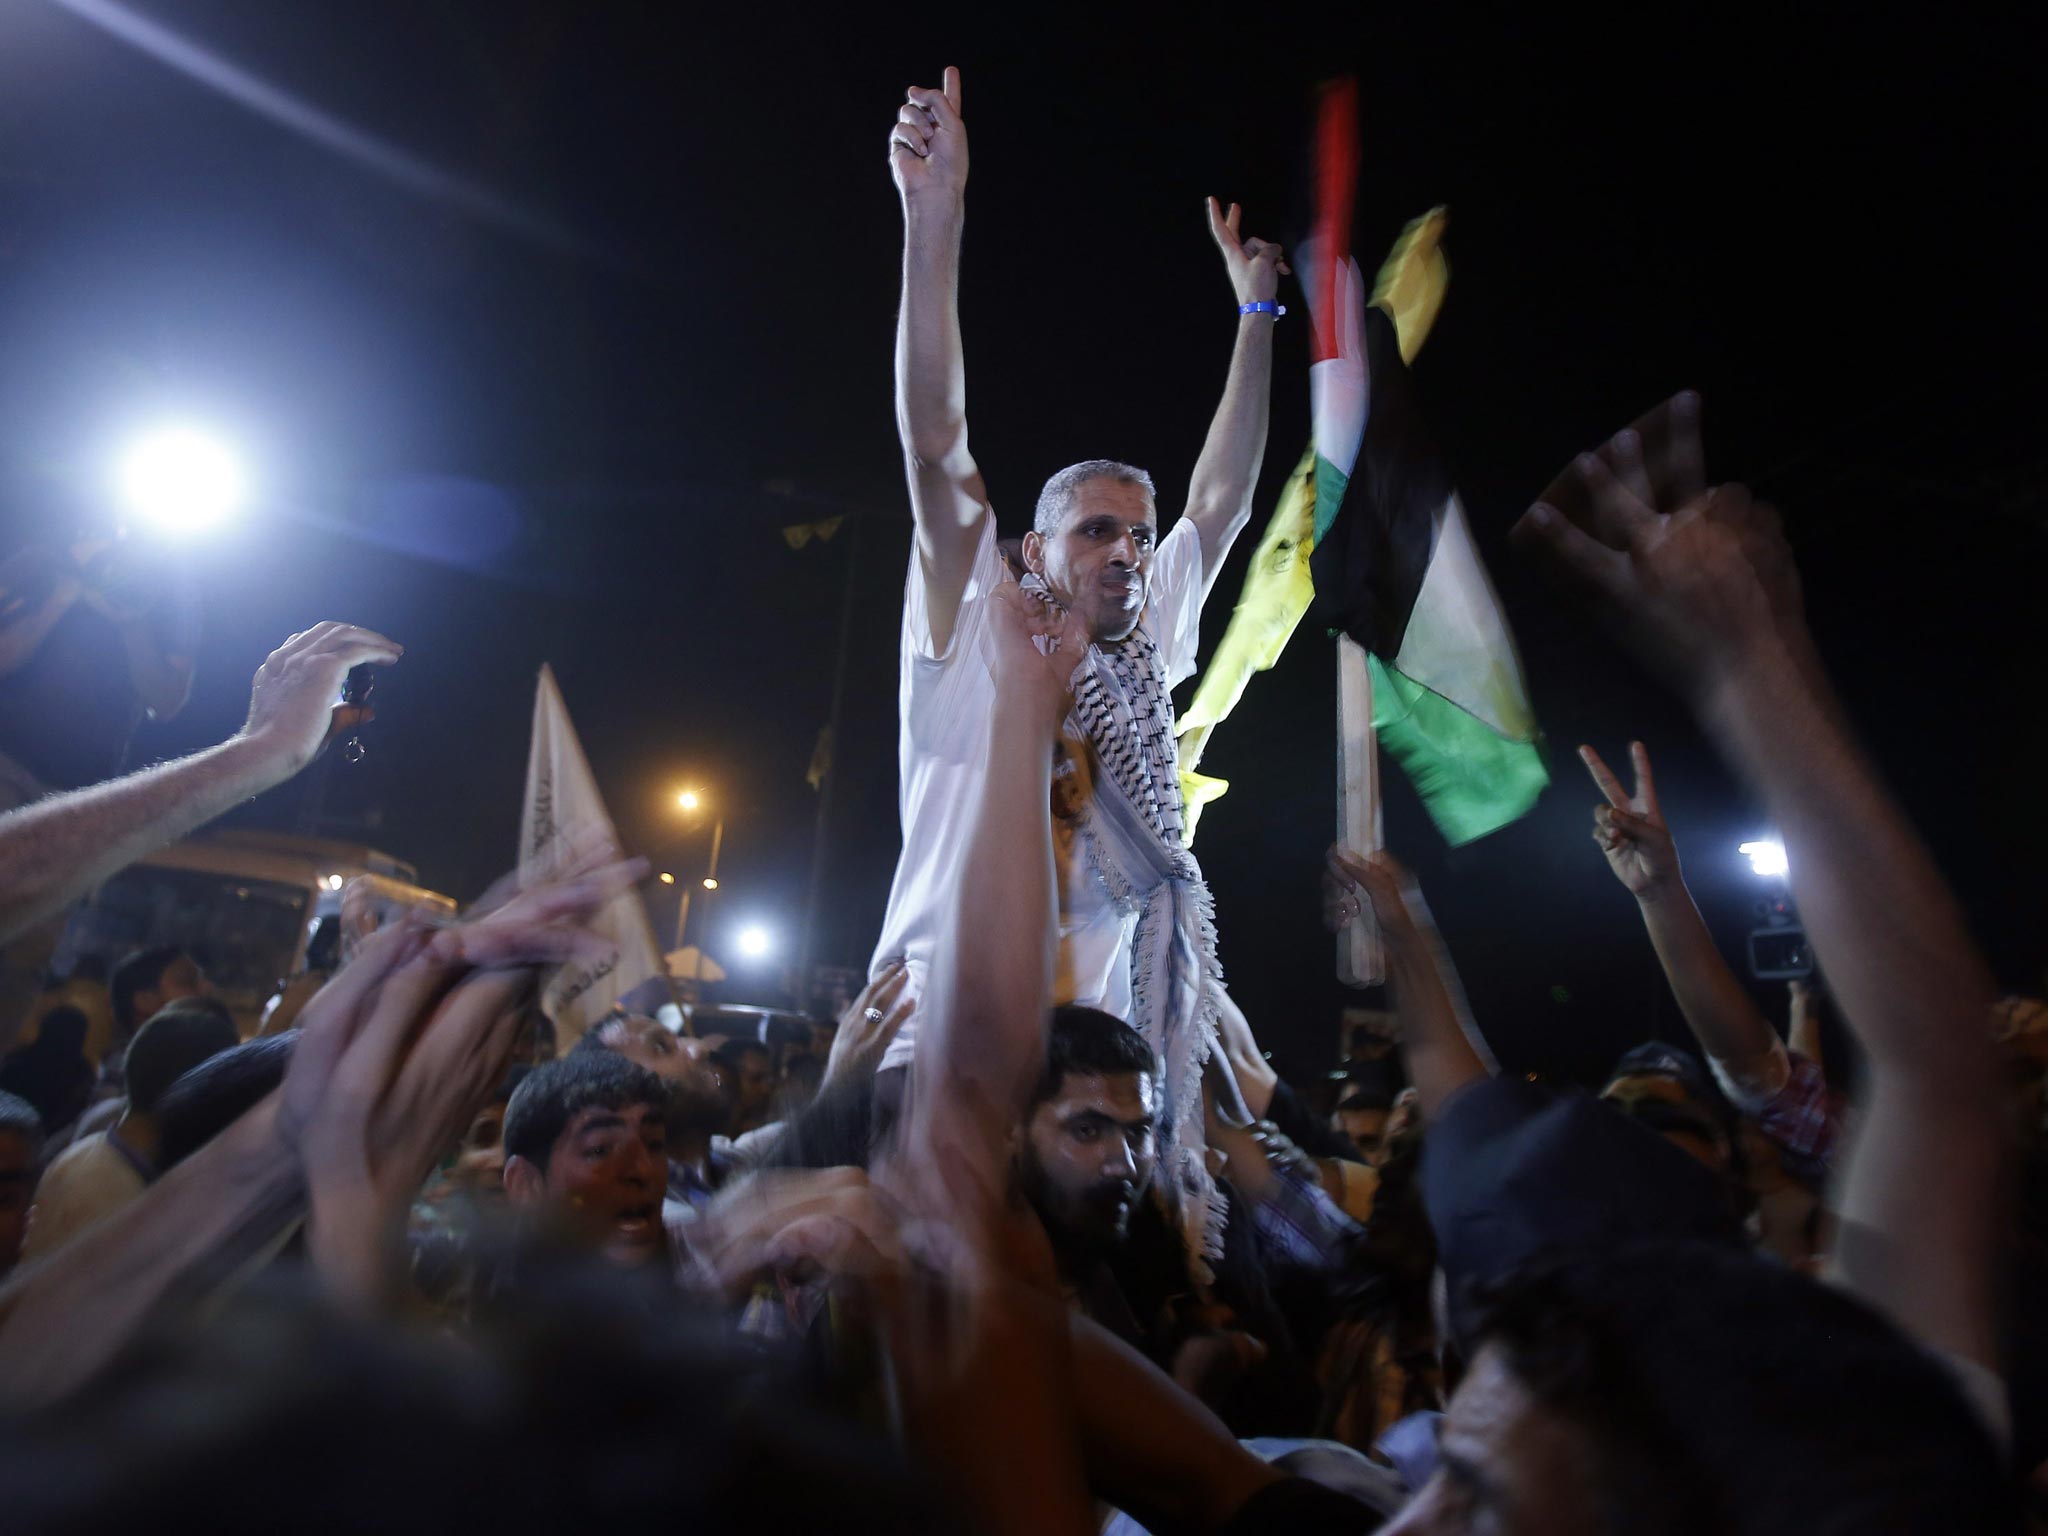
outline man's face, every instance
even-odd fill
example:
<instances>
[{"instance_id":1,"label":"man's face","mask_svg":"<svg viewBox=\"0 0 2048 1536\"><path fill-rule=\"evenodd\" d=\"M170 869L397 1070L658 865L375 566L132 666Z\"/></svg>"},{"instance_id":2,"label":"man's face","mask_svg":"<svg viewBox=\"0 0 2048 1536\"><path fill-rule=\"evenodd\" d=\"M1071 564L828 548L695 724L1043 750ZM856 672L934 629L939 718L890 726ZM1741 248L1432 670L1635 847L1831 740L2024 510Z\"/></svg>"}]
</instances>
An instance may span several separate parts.
<instances>
[{"instance_id":1,"label":"man's face","mask_svg":"<svg viewBox=\"0 0 2048 1536\"><path fill-rule=\"evenodd\" d=\"M503 1126L507 1105L502 1100L484 1106L473 1119L465 1135L453 1169L453 1179L477 1196L489 1199L502 1193L504 1182Z\"/></svg>"},{"instance_id":2,"label":"man's face","mask_svg":"<svg viewBox=\"0 0 2048 1536\"><path fill-rule=\"evenodd\" d=\"M643 1103L616 1110L595 1107L578 1112L556 1140L544 1171L522 1158L512 1159L506 1170L506 1189L516 1204L545 1208L564 1219L609 1261L622 1267L638 1267L659 1260L667 1247L660 1209L667 1178L666 1112L664 1106Z\"/></svg>"},{"instance_id":3,"label":"man's face","mask_svg":"<svg viewBox=\"0 0 2048 1536\"><path fill-rule=\"evenodd\" d=\"M213 995L211 983L196 962L188 956L180 954L161 973L155 987L137 992L134 999L135 1019L138 1027L168 1004L183 998Z\"/></svg>"},{"instance_id":4,"label":"man's face","mask_svg":"<svg viewBox=\"0 0 2048 1536\"><path fill-rule=\"evenodd\" d=\"M17 1132L0 1130L0 1276L9 1273L18 1259L36 1189L36 1164L29 1142Z\"/></svg>"},{"instance_id":5,"label":"man's face","mask_svg":"<svg viewBox=\"0 0 2048 1536\"><path fill-rule=\"evenodd\" d=\"M1157 533L1157 518L1152 499L1142 486L1102 477L1077 486L1063 525L1052 535L1027 534L1023 545L1027 564L1045 578L1056 597L1082 625L1091 640L1120 641L1135 629L1145 606Z\"/></svg>"},{"instance_id":6,"label":"man's face","mask_svg":"<svg viewBox=\"0 0 2048 1536\"><path fill-rule=\"evenodd\" d=\"M1709 1111L1696 1102L1681 1081L1664 1073L1636 1073L1612 1079L1600 1096L1637 1119L1717 1174L1727 1176L1731 1166L1729 1142Z\"/></svg>"},{"instance_id":7,"label":"man's face","mask_svg":"<svg viewBox=\"0 0 2048 1536\"><path fill-rule=\"evenodd\" d=\"M765 1048L749 1048L738 1057L735 1091L734 1120L743 1127L756 1123L769 1107L776 1086L771 1057Z\"/></svg>"},{"instance_id":8,"label":"man's face","mask_svg":"<svg viewBox=\"0 0 2048 1536\"><path fill-rule=\"evenodd\" d=\"M1337 1110L1338 1128L1369 1163L1377 1161L1382 1150L1389 1119L1389 1110L1374 1107L1348 1107Z\"/></svg>"},{"instance_id":9,"label":"man's face","mask_svg":"<svg viewBox=\"0 0 2048 1536\"><path fill-rule=\"evenodd\" d=\"M1027 1124L1022 1163L1026 1192L1049 1227L1067 1239L1100 1248L1125 1238L1132 1210L1149 1183L1156 1165L1155 1122L1158 1089L1152 1077L1128 1073L1104 1076L1068 1074L1056 1096L1035 1108Z\"/></svg>"},{"instance_id":10,"label":"man's face","mask_svg":"<svg viewBox=\"0 0 2048 1536\"><path fill-rule=\"evenodd\" d=\"M1569 1536L1605 1528L1600 1506L1596 1448L1588 1430L1540 1402L1509 1370L1497 1351L1483 1348L1451 1401L1441 1430L1439 1468L1382 1536Z\"/></svg>"}]
</instances>

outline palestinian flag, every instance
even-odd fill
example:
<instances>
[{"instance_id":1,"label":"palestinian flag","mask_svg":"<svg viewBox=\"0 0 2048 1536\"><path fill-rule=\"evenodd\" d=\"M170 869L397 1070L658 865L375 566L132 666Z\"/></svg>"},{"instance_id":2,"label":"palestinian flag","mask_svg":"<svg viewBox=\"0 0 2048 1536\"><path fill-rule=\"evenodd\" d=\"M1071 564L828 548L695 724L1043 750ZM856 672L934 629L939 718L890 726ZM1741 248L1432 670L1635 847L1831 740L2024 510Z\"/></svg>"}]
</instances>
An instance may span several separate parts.
<instances>
[{"instance_id":1,"label":"palestinian flag","mask_svg":"<svg viewBox=\"0 0 2048 1536\"><path fill-rule=\"evenodd\" d=\"M1402 763L1444 835L1456 845L1479 837L1526 813L1547 781L1514 647L1453 487L1415 405L1407 371L1440 311L1450 277L1441 244L1448 217L1441 206L1410 222L1391 250L1368 297L1348 247L1359 167L1355 81L1343 80L1325 89L1319 114L1315 229L1294 262L1310 302L1313 441L1289 479L1255 555L1233 618L1177 730L1189 838L1202 806L1222 794L1228 783L1196 772L1211 733L1237 703L1252 672L1271 668L1313 600L1330 627L1349 636L1368 653L1374 731Z\"/></svg>"},{"instance_id":2,"label":"palestinian flag","mask_svg":"<svg viewBox=\"0 0 2048 1536\"><path fill-rule=\"evenodd\" d=\"M1310 252L1309 294L1317 338L1311 378L1315 447L1315 502L1311 572L1318 616L1367 651L1373 683L1373 729L1407 773L1440 830L1454 846L1480 837L1525 814L1547 782L1518 656L1452 481L1416 404L1395 314L1386 302L1367 303L1355 261L1322 262ZM1427 218L1403 239L1425 237Z\"/></svg>"}]
</instances>

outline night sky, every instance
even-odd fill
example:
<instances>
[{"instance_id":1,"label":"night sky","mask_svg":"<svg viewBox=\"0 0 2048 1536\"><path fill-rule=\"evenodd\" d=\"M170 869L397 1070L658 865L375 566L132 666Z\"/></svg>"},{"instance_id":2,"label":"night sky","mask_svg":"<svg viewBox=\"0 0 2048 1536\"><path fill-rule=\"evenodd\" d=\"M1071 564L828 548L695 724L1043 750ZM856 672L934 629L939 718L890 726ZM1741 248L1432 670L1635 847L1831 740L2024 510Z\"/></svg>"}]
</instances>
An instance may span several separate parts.
<instances>
[{"instance_id":1,"label":"night sky","mask_svg":"<svg viewBox=\"0 0 2048 1536\"><path fill-rule=\"evenodd\" d=\"M1594 795L1570 749L1648 740L1697 896L1732 947L1761 891L1733 847L1763 826L1682 712L1504 547L1504 531L1559 464L1680 386L1705 392L1710 471L1755 482L1785 511L1817 631L1874 753L1939 852L2007 985L2041 988L2048 947L2038 715L2048 496L2038 264L2023 234L2044 184L2034 43L1956 10L1712 8L1712 20L1498 18L1464 7L1019 7L1005 25L928 8L657 7L507 0L143 4L138 14L496 199L503 217L408 187L222 99L49 0L0 9L0 503L7 550L55 530L64 487L95 484L121 435L162 414L202 417L238 437L257 466L259 505L202 551L210 621L192 706L138 742L143 758L178 754L235 728L254 666L285 634L330 616L378 627L408 647L380 688L366 762L331 773L327 827L416 861L426 883L468 897L513 861L534 671L552 662L624 836L689 879L709 849L671 810L675 788L695 783L728 811L712 946L747 918L795 940L816 805L804 775L826 708L849 558L856 595L821 960L866 960L895 856L895 648L909 531L889 389L900 219L883 147L902 89L960 64L974 155L962 300L974 442L1006 532L1021 533L1041 479L1070 460L1113 455L1152 467L1172 518L1223 379L1235 318L1201 199L1241 200L1251 233L1299 238L1313 82L1356 70L1366 142L1355 245L1368 268L1406 217L1448 202L1453 288L1417 375L1520 640L1558 782L1524 823L1452 852L1390 775L1389 841L1419 872L1487 1033L1510 1066L1589 1076L1634 1039L1680 1029L1631 906L1587 837ZM1308 629L1216 735L1203 769L1233 780L1196 842L1217 896L1224 967L1262 1038L1297 1075L1332 1056L1342 992L1316 919L1318 860L1333 827L1333 658ZM1281 324L1261 521L1307 436L1306 336L1298 314ZM1221 636L1257 527L1215 587L1203 651ZM854 511L834 541L790 551L782 526ZM305 809L296 784L242 814L289 829ZM653 887L656 927L673 922L673 894Z\"/></svg>"}]
</instances>

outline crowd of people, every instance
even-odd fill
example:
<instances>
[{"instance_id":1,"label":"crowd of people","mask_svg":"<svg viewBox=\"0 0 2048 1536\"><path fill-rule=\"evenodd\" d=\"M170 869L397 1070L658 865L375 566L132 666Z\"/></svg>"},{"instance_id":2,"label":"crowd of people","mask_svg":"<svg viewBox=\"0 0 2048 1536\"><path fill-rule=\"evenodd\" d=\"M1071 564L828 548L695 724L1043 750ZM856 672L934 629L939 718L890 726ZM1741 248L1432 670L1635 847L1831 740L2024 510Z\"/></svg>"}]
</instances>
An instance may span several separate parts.
<instances>
[{"instance_id":1,"label":"crowd of people","mask_svg":"<svg viewBox=\"0 0 2048 1536\"><path fill-rule=\"evenodd\" d=\"M1226 944L1185 837L1169 693L1192 670L1204 595L1249 514L1263 453L1281 253L1212 202L1209 223L1239 307L1229 373L1180 519L1163 530L1149 474L1089 459L1051 477L1020 545L1005 546L968 445L957 291L968 155L959 77L938 87L909 90L887 146L906 221L896 400L916 532L902 632L902 855L866 988L807 1044L695 1034L621 1007L569 1040L537 1008L542 977L598 944L582 925L646 867L595 843L546 882L504 885L457 917L404 912L346 943L326 981L245 1040L193 954L158 946L73 972L12 1019L0 1086L0 1505L10 1530L90 1530L200 1507L213 1527L421 1530L658 1515L691 1529L782 1530L829 1520L882 1531L1996 1533L2048 1513L2048 1360L2027 1302L2048 1242L2042 1195L2048 1008L1998 994L1936 865L1861 753L1808 633L1798 578L1771 507L1703 472L1698 398L1683 394L1571 460L1516 526L1515 541L1634 637L1783 833L1793 894L1858 1072L1821 1056L1818 993L1795 985L1782 1031L1722 956L1688 890L1644 746L1630 744L1628 782L1588 746L1592 840L1633 900L1692 1040L1629 1049L1596 1094L1500 1073L1421 891L1390 852L1337 846L1320 855L1329 928L1370 922L1384 951L1398 1028L1335 1076L1298 1088L1279 1079L1217 964ZM288 639L256 672L246 726L219 747L123 777L34 791L0 818L0 943L37 931L112 874L302 770L354 717L334 707L350 668L399 662L401 646L364 628L324 622Z\"/></svg>"}]
</instances>

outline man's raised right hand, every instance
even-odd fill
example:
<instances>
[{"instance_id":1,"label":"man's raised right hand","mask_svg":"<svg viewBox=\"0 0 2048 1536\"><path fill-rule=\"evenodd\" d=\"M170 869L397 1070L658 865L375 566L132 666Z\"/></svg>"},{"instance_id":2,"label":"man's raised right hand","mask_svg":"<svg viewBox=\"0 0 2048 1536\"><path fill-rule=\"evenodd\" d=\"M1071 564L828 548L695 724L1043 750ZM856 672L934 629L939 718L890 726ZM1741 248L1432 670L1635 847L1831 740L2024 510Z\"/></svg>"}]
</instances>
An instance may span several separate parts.
<instances>
[{"instance_id":1,"label":"man's raised right hand","mask_svg":"<svg viewBox=\"0 0 2048 1536\"><path fill-rule=\"evenodd\" d=\"M388 665L398 660L404 648L380 634L355 626L327 621L291 637L264 661L253 681L249 714L240 737L276 755L286 777L299 771L315 758L333 735L352 729L371 718L371 711L336 704L349 669L364 663Z\"/></svg>"},{"instance_id":2,"label":"man's raised right hand","mask_svg":"<svg viewBox=\"0 0 2048 1536\"><path fill-rule=\"evenodd\" d=\"M968 145L961 109L961 81L958 69L949 65L944 71L942 88L910 88L891 128L888 147L891 172L908 213L914 205L951 211L961 206L968 169Z\"/></svg>"}]
</instances>

